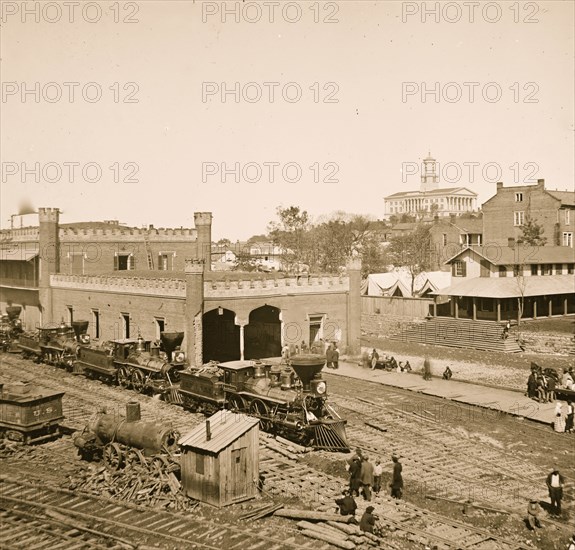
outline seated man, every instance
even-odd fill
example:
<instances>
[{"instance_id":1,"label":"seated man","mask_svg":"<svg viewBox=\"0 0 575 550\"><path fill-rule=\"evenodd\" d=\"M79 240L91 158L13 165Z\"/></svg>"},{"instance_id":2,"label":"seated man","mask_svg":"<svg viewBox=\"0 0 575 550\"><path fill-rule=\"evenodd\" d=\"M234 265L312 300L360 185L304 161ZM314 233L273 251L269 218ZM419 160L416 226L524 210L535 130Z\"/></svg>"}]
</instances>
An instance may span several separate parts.
<instances>
[{"instance_id":1,"label":"seated man","mask_svg":"<svg viewBox=\"0 0 575 550\"><path fill-rule=\"evenodd\" d=\"M530 501L528 505L528 514L526 519L530 529L534 531L535 527L539 528L543 528L540 522L539 517L541 513L541 508L538 503L538 500L533 498Z\"/></svg>"},{"instance_id":2,"label":"seated man","mask_svg":"<svg viewBox=\"0 0 575 550\"><path fill-rule=\"evenodd\" d=\"M372 506L368 506L362 517L360 521L360 530L366 532L377 535L379 534L376 524L377 516L373 515L374 507Z\"/></svg>"},{"instance_id":3,"label":"seated man","mask_svg":"<svg viewBox=\"0 0 575 550\"><path fill-rule=\"evenodd\" d=\"M448 380L450 380L452 376L452 372L449 366L448 365L443 373L443 379Z\"/></svg>"},{"instance_id":4,"label":"seated man","mask_svg":"<svg viewBox=\"0 0 575 550\"><path fill-rule=\"evenodd\" d=\"M349 490L345 489L342 493L342 498L334 500L337 505L339 513L343 516L350 515L355 516L357 505L354 499L351 495Z\"/></svg>"}]
</instances>

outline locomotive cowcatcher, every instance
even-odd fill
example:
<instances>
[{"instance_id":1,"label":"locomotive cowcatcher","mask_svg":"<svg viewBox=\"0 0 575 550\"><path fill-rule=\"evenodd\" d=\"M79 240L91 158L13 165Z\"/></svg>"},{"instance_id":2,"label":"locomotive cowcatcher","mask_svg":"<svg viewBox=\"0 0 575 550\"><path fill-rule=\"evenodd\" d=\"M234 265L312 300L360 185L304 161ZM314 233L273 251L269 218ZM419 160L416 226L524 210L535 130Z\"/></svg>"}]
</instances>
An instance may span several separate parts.
<instances>
[{"instance_id":1,"label":"locomotive cowcatcher","mask_svg":"<svg viewBox=\"0 0 575 550\"><path fill-rule=\"evenodd\" d=\"M345 430L345 423L327 402L327 385L321 374L325 361L325 356L314 354L302 354L292 358L289 365L282 366L256 361L236 361L208 364L199 368L190 368L180 373L181 382L179 392L184 407L193 410L199 410L208 414L224 408L237 412L243 412L259 418L261 429L313 448L340 451L349 451Z\"/></svg>"}]
</instances>

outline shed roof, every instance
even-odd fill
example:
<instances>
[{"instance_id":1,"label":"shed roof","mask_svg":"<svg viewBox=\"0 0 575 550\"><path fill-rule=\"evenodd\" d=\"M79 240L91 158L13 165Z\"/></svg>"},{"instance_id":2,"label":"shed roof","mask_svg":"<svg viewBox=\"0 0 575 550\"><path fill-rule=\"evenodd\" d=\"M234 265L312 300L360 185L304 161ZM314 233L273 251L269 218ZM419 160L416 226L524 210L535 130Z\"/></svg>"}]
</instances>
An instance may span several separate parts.
<instances>
[{"instance_id":1,"label":"shed roof","mask_svg":"<svg viewBox=\"0 0 575 550\"><path fill-rule=\"evenodd\" d=\"M573 263L575 260L575 253L573 248L564 246L521 246L513 247L501 246L494 244L490 244L485 246L480 246L472 245L460 251L444 263L450 263L469 250L484 258L494 265L537 264L562 263Z\"/></svg>"},{"instance_id":2,"label":"shed roof","mask_svg":"<svg viewBox=\"0 0 575 550\"><path fill-rule=\"evenodd\" d=\"M488 298L514 298L521 297L521 291L517 277L478 277L463 280L433 293L439 295ZM548 296L573 293L575 282L573 275L556 275L554 276L524 276L522 282L526 286L522 296Z\"/></svg>"},{"instance_id":3,"label":"shed roof","mask_svg":"<svg viewBox=\"0 0 575 550\"><path fill-rule=\"evenodd\" d=\"M232 443L252 428L259 424L259 419L245 415L223 410L217 412L208 419L210 425L211 437L209 441L206 440L206 424L202 423L180 438L178 443L182 446L199 449L216 454Z\"/></svg>"},{"instance_id":4,"label":"shed roof","mask_svg":"<svg viewBox=\"0 0 575 550\"><path fill-rule=\"evenodd\" d=\"M0 249L0 261L28 261L34 258L40 254L38 249L13 248L11 249Z\"/></svg>"}]
</instances>

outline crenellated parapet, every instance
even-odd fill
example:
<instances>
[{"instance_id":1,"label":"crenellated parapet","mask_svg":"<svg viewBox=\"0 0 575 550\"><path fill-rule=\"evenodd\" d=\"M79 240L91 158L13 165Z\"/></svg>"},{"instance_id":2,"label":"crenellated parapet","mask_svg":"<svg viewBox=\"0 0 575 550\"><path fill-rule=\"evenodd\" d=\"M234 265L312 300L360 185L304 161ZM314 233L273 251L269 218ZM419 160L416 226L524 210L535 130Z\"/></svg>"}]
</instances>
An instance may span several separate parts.
<instances>
[{"instance_id":1,"label":"crenellated parapet","mask_svg":"<svg viewBox=\"0 0 575 550\"><path fill-rule=\"evenodd\" d=\"M49 277L52 289L60 289L129 294L182 298L186 298L186 283L183 279L171 278L157 278L110 276L94 276L72 275L54 274Z\"/></svg>"},{"instance_id":2,"label":"crenellated parapet","mask_svg":"<svg viewBox=\"0 0 575 550\"><path fill-rule=\"evenodd\" d=\"M0 230L0 242L31 242L38 241L39 237L39 229L38 225L33 227L29 227L14 229L10 229Z\"/></svg>"},{"instance_id":3,"label":"crenellated parapet","mask_svg":"<svg viewBox=\"0 0 575 550\"><path fill-rule=\"evenodd\" d=\"M299 295L325 293L344 293L349 291L349 278L345 276L301 276L299 277L273 278L263 278L244 280L227 280L209 281L204 284L204 298L238 298L243 297Z\"/></svg>"},{"instance_id":4,"label":"crenellated parapet","mask_svg":"<svg viewBox=\"0 0 575 550\"><path fill-rule=\"evenodd\" d=\"M113 227L107 228L83 228L68 227L59 229L59 237L62 242L81 241L114 242L122 241L131 242L136 240L144 242L146 240L152 243L185 242L195 242L197 239L197 230L194 228L152 228L148 229L142 228Z\"/></svg>"}]
</instances>

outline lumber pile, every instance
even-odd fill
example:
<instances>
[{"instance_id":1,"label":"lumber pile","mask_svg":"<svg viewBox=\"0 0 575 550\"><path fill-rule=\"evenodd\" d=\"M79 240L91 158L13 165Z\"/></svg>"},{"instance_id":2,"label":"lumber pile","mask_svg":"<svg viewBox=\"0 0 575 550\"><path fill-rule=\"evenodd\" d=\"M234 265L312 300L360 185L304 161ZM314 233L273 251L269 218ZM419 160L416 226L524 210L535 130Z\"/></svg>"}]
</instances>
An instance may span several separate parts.
<instances>
[{"instance_id":1,"label":"lumber pile","mask_svg":"<svg viewBox=\"0 0 575 550\"><path fill-rule=\"evenodd\" d=\"M102 467L91 473L86 473L81 479L73 481L69 489L74 490L79 490L105 497L152 507L177 511L192 511L199 503L185 496L180 490L181 485L174 471L154 469L132 467L128 469L112 471Z\"/></svg>"},{"instance_id":2,"label":"lumber pile","mask_svg":"<svg viewBox=\"0 0 575 550\"><path fill-rule=\"evenodd\" d=\"M357 548L374 548L379 547L382 540L374 535L361 531L357 525L349 523L351 516L343 516L335 514L305 510L288 509L282 508L275 512L275 516L298 520L297 525L302 535L320 541L330 544L335 547L345 550L353 550Z\"/></svg>"},{"instance_id":3,"label":"lumber pile","mask_svg":"<svg viewBox=\"0 0 575 550\"><path fill-rule=\"evenodd\" d=\"M239 519L244 520L254 520L261 519L276 512L282 508L283 508L283 504L270 504L265 506L250 510L239 517Z\"/></svg>"}]
</instances>

